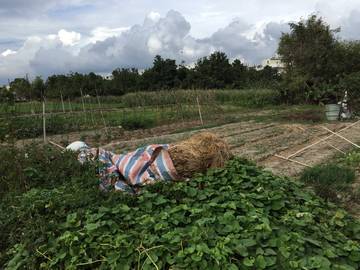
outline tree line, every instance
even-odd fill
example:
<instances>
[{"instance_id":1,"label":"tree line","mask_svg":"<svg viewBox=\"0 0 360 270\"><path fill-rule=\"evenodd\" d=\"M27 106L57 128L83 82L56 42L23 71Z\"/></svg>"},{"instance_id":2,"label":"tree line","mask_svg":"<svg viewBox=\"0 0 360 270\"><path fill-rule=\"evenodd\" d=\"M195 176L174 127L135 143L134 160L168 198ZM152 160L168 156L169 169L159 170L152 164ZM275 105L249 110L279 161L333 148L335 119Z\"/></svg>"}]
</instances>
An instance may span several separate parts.
<instances>
[{"instance_id":1,"label":"tree line","mask_svg":"<svg viewBox=\"0 0 360 270\"><path fill-rule=\"evenodd\" d=\"M3 90L3 99L11 97L11 94L19 100L28 100L45 98L74 98L83 95L88 95L92 96L101 95L122 95L130 92L141 91L151 91L171 89L214 89L260 87L273 87L279 82L280 77L277 69L267 66L260 70L253 66L246 65L237 59L231 62L225 53L219 51L198 60L193 67L187 67L182 63L178 65L174 59L164 59L159 55L155 56L152 67L147 69L142 72L133 68L118 68L112 71L110 78L103 77L92 72L85 74L75 72L65 75L54 75L50 76L45 80L38 76L32 82L25 78L17 78L10 82L10 91Z\"/></svg>"}]
</instances>

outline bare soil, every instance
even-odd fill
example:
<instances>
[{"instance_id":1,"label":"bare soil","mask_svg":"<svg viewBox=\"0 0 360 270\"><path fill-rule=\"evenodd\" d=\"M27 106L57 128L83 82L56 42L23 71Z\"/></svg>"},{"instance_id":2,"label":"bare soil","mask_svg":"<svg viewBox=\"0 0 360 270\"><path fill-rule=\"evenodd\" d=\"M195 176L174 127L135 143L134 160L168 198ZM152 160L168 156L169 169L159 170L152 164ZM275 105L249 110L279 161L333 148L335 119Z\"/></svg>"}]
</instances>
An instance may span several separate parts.
<instances>
[{"instance_id":1,"label":"bare soil","mask_svg":"<svg viewBox=\"0 0 360 270\"><path fill-rule=\"evenodd\" d=\"M232 151L235 155L247 158L252 160L264 167L279 175L288 176L296 176L305 168L302 165L281 159L275 156L275 154L286 157L294 153L298 150L331 134L322 128L324 126L336 132L352 123L300 124L261 123L250 121L236 123L228 124L216 127L172 134L165 134L143 138L115 141L103 146L107 149L117 152L127 151L136 147L152 143L172 143L187 138L193 134L198 132L207 131L213 132L228 142ZM334 136L325 142L320 143L293 157L293 159L302 163L312 166L326 161L333 157L338 152L335 148L345 152L351 149L352 145L339 137ZM341 135L354 142L360 141L360 124L352 127L342 132Z\"/></svg>"}]
</instances>

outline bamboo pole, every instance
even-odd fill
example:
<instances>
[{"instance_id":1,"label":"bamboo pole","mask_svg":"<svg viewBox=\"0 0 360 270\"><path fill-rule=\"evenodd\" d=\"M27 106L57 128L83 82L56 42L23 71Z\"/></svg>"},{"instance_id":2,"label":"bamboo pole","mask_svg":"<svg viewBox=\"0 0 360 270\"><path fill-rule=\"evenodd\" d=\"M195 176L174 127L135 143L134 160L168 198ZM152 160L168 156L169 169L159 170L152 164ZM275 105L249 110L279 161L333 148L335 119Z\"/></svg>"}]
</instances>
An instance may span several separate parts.
<instances>
[{"instance_id":1,"label":"bamboo pole","mask_svg":"<svg viewBox=\"0 0 360 270\"><path fill-rule=\"evenodd\" d=\"M199 116L201 123L201 125L203 125L203 121L202 117L201 110L199 102L198 95L196 98L197 102L198 112L199 112Z\"/></svg>"},{"instance_id":2,"label":"bamboo pole","mask_svg":"<svg viewBox=\"0 0 360 270\"><path fill-rule=\"evenodd\" d=\"M65 108L63 98L62 91L60 90L61 99L62 105L62 109L65 114Z\"/></svg>"},{"instance_id":3,"label":"bamboo pole","mask_svg":"<svg viewBox=\"0 0 360 270\"><path fill-rule=\"evenodd\" d=\"M53 145L63 150L67 149L66 148L54 142L49 140L48 142Z\"/></svg>"},{"instance_id":4,"label":"bamboo pole","mask_svg":"<svg viewBox=\"0 0 360 270\"><path fill-rule=\"evenodd\" d=\"M70 100L70 96L68 99L69 109L72 114L72 108Z\"/></svg>"},{"instance_id":5,"label":"bamboo pole","mask_svg":"<svg viewBox=\"0 0 360 270\"><path fill-rule=\"evenodd\" d=\"M102 108L98 94L97 89L95 89L96 93L96 97L97 97L98 104L100 111L100 112L103 122L105 128L105 132L108 134L107 124L106 123L103 113Z\"/></svg>"},{"instance_id":6,"label":"bamboo pole","mask_svg":"<svg viewBox=\"0 0 360 270\"><path fill-rule=\"evenodd\" d=\"M87 123L87 120L85 107L83 93L81 87L80 89L81 97L83 110L85 118L85 122Z\"/></svg>"},{"instance_id":7,"label":"bamboo pole","mask_svg":"<svg viewBox=\"0 0 360 270\"><path fill-rule=\"evenodd\" d=\"M360 146L357 144L353 142L341 135L325 127L321 127L324 129L330 132L334 135L340 138L341 138L346 141L358 148L360 149Z\"/></svg>"},{"instance_id":8,"label":"bamboo pole","mask_svg":"<svg viewBox=\"0 0 360 270\"><path fill-rule=\"evenodd\" d=\"M45 108L45 99L43 98L42 106L43 122L43 138L45 144L47 142L46 135L46 123Z\"/></svg>"},{"instance_id":9,"label":"bamboo pole","mask_svg":"<svg viewBox=\"0 0 360 270\"><path fill-rule=\"evenodd\" d=\"M346 153L340 149L331 144L327 142L325 142L326 144L339 152L345 155Z\"/></svg>"},{"instance_id":10,"label":"bamboo pole","mask_svg":"<svg viewBox=\"0 0 360 270\"><path fill-rule=\"evenodd\" d=\"M285 157L284 157L280 155L275 154L274 156L284 160L298 164L309 168L313 168L312 167L306 164L292 159Z\"/></svg>"},{"instance_id":11,"label":"bamboo pole","mask_svg":"<svg viewBox=\"0 0 360 270\"><path fill-rule=\"evenodd\" d=\"M308 149L334 136L336 135L332 134L315 142L314 143L307 146L301 149L300 149L294 153L288 156L287 158L291 158ZM338 133L346 130L354 126L360 122L360 120L359 120L344 128L338 131Z\"/></svg>"}]
</instances>

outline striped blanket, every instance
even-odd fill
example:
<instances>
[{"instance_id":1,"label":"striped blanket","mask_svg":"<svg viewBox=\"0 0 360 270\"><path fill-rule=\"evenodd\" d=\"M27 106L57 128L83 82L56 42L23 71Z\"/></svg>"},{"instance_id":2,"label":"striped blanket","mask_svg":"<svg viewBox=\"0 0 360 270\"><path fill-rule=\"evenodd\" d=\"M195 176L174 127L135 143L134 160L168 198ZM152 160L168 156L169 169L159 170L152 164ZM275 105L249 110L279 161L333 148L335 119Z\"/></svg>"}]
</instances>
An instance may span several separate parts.
<instances>
[{"instance_id":1,"label":"striped blanket","mask_svg":"<svg viewBox=\"0 0 360 270\"><path fill-rule=\"evenodd\" d=\"M132 193L137 193L140 187L144 185L153 183L156 181L169 181L176 180L178 177L173 163L167 150L169 146L165 144L154 144L143 147L129 153L118 155L100 148L93 148L88 150L93 158L94 159L100 161L102 166L99 168L100 188L107 191L113 189L113 188L118 191L124 191ZM84 158L84 152L78 156L81 162Z\"/></svg>"}]
</instances>

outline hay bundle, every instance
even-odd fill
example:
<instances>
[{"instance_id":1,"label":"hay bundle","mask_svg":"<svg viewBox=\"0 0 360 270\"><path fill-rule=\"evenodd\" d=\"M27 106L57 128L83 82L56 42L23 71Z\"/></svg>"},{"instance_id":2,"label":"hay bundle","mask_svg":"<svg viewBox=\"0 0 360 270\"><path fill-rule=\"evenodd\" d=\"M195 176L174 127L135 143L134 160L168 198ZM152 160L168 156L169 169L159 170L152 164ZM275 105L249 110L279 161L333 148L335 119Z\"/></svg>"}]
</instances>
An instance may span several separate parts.
<instances>
[{"instance_id":1,"label":"hay bundle","mask_svg":"<svg viewBox=\"0 0 360 270\"><path fill-rule=\"evenodd\" d=\"M190 178L196 173L204 173L209 168L221 167L224 166L225 162L232 157L228 144L226 142L210 132L203 132L192 136L188 139L175 144L170 145L169 152L174 165L180 178Z\"/></svg>"}]
</instances>

